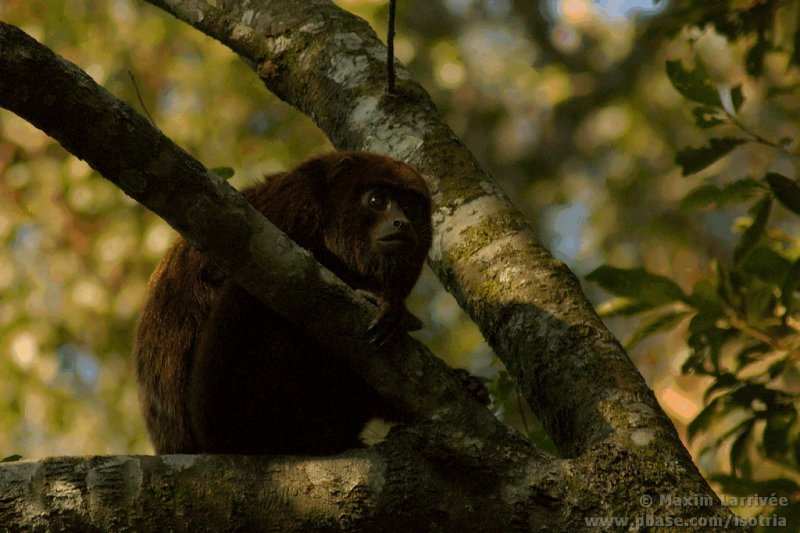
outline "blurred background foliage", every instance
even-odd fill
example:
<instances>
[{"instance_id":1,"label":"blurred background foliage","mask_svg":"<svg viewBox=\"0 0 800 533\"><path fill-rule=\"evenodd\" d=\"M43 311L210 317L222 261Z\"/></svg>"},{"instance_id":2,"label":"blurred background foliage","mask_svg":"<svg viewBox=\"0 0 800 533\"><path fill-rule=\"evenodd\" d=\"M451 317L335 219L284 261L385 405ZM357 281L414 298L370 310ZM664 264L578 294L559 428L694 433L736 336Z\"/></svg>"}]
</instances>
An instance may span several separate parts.
<instances>
[{"instance_id":1,"label":"blurred background foliage","mask_svg":"<svg viewBox=\"0 0 800 533\"><path fill-rule=\"evenodd\" d=\"M629 0L400 0L395 53L433 97L443 116L528 217L550 249L582 277L592 273L583 286L619 337L628 341L631 356L717 490L732 494L780 494L798 500L798 326L796 293L799 268L797 183L800 31L797 0L727 0L715 2ZM29 459L55 455L152 453L139 412L130 357L132 332L152 267L174 237L174 232L36 129L0 109L0 406L0 457L17 453ZM237 188L332 147L311 121L267 93L253 73L228 49L147 4L132 0L0 0L0 18L21 28L85 70L117 96L150 115L162 131L210 167L232 167ZM411 307L427 325L417 336L450 363L491 379L497 414L546 446L547 442L530 413L522 413L513 385L478 332L429 272L412 295ZM388 8L384 0L339 0L340 6L365 18L384 36ZM777 510L791 516L792 505Z\"/></svg>"}]
</instances>

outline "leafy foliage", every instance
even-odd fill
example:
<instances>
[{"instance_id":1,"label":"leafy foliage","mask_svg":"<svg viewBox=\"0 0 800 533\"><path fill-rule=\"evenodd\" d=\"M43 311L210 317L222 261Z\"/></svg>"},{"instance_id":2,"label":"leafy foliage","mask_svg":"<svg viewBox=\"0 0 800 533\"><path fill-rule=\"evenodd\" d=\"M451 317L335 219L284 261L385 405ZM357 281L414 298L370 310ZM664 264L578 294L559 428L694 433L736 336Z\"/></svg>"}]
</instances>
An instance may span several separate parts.
<instances>
[{"instance_id":1,"label":"leafy foliage","mask_svg":"<svg viewBox=\"0 0 800 533\"><path fill-rule=\"evenodd\" d=\"M727 473L719 472L713 477L730 495L769 491L790 497L791 505L771 510L797 521L800 492L800 426L798 419L800 400L800 239L782 229L797 225L800 212L800 186L796 172L800 158L795 138L772 139L753 130L739 114L746 102L741 82L727 93L714 82L700 59L695 58L695 68L686 68L680 60L666 62L666 74L674 88L693 105L691 112L696 126L710 134L704 147L678 149L676 161L685 177L701 172L748 143L770 148L774 163L792 161L793 178L772 169L756 177L744 175L719 185L712 174L682 198L680 210L690 213L720 212L725 209L746 207L746 217L737 224L740 233L730 256L718 255L710 261L711 269L684 296L673 281L640 268L624 269L602 266L587 276L617 298L600 309L606 315L618 314L613 302L624 297L628 314L645 313L627 344L630 348L650 336L685 324L689 354L681 367L684 373L708 378L704 407L687 427L687 437L691 442L703 437L707 443L700 455L728 448ZM694 12L699 26L711 25L731 43L756 37L743 56L744 69L753 79L747 84L767 83L764 66L768 52L781 48L794 50L789 59L797 67L800 29L781 40L767 37L777 32L780 2L716 2ZM768 93L774 99L797 88L778 85ZM764 478L756 464L776 465L769 470L774 477ZM652 285L631 291L631 280Z\"/></svg>"}]
</instances>

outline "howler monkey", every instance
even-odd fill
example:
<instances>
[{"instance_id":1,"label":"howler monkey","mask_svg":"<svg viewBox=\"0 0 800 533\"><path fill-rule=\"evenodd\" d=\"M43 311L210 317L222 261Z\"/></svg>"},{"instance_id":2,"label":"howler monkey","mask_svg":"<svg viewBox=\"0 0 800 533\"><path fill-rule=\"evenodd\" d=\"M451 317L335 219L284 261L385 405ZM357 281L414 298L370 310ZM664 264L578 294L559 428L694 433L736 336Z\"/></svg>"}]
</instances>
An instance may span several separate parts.
<instances>
[{"instance_id":1,"label":"howler monkey","mask_svg":"<svg viewBox=\"0 0 800 533\"><path fill-rule=\"evenodd\" d=\"M157 453L198 453L331 454L359 445L358 434L370 417L393 417L382 398L340 359L308 336L301 327L281 317L252 296L184 240L180 240L165 255L151 279L146 304L136 332L135 358L139 388L146 423ZM370 329L372 336L383 340L389 331L417 329L422 324L405 309L404 301L419 275L431 241L429 192L421 175L404 163L372 153L340 152L312 158L291 171L271 177L243 193L246 199L272 222L350 286L373 294L382 312Z\"/></svg>"}]
</instances>

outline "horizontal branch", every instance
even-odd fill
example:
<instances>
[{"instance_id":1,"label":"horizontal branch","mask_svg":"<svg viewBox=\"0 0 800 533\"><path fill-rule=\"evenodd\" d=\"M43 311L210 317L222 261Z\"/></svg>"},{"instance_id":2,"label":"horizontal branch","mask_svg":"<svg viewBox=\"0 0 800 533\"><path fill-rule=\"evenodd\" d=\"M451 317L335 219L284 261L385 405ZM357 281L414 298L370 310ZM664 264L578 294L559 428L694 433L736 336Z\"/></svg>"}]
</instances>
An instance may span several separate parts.
<instances>
[{"instance_id":1,"label":"horizontal branch","mask_svg":"<svg viewBox=\"0 0 800 533\"><path fill-rule=\"evenodd\" d=\"M2 531L324 531L427 531L435 523L443 530L495 530L512 531L519 516L541 515L538 524L551 523L551 530L564 529L564 518L555 514L549 519L543 509L525 504L524 496L530 485L552 480L527 476L503 482L504 493L517 495L506 498L486 498L483 492L456 487L408 450L404 454L407 460L388 460L375 450L354 450L337 456L316 458L206 455L129 456L54 458L37 462L23 461L0 465L0 522Z\"/></svg>"}]
</instances>

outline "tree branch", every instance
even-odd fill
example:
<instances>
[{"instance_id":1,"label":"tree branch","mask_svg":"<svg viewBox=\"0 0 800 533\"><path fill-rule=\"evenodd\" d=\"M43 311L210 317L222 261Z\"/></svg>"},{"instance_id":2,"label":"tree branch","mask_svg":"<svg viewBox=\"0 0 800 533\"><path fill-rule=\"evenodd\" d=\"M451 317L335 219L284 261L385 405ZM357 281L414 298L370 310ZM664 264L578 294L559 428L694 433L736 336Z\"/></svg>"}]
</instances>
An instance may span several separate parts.
<instances>
[{"instance_id":1,"label":"tree branch","mask_svg":"<svg viewBox=\"0 0 800 533\"><path fill-rule=\"evenodd\" d=\"M511 497L487 499L484 484L434 475L441 469L421 459L415 450L395 446L393 454L372 449L350 451L334 457L277 457L208 455L126 456L57 458L2 464L0 475L3 498L0 504L0 521L3 531L308 531L424 531L437 526L445 530L513 530L536 515L536 523L556 531L565 529L564 518L544 504L525 500L532 486L551 497L542 499L552 505L559 490L546 470L511 476L495 486ZM492 471L499 463L491 459L485 470Z\"/></svg>"}]
</instances>

